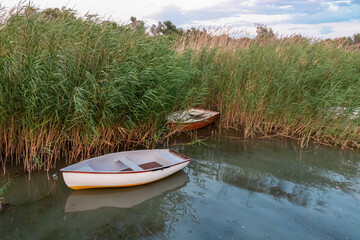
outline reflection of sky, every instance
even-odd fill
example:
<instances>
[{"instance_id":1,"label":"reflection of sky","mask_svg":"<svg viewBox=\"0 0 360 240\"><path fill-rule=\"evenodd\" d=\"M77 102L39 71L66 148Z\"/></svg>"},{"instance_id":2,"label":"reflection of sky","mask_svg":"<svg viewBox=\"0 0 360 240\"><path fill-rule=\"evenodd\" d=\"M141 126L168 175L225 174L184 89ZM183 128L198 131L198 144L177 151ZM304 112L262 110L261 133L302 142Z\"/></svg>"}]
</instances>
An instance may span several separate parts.
<instances>
[{"instance_id":1,"label":"reflection of sky","mask_svg":"<svg viewBox=\"0 0 360 240\"><path fill-rule=\"evenodd\" d=\"M181 145L173 146L180 152L193 158L188 167L166 179L146 185L132 188L71 191L60 178L57 186L50 196L43 198L52 184L44 173L32 173L30 182L26 174L15 177L13 188L4 196L11 204L0 216L0 235L8 239L174 239L360 239L360 153L311 145L305 149L300 149L298 143L282 139L248 140L236 140L236 134L222 131L223 137L204 135L208 138L200 145ZM85 207L90 201L102 207L86 211L64 212L71 196L83 196L83 201L77 202ZM131 194L140 203L130 208L122 208L118 206ZM3 181L0 173L0 188ZM201 137L200 129L197 133Z\"/></svg>"},{"instance_id":2,"label":"reflection of sky","mask_svg":"<svg viewBox=\"0 0 360 240\"><path fill-rule=\"evenodd\" d=\"M171 0L139 0L127 1L105 0L101 1L89 0L32 0L34 4L42 8L49 7L60 7L64 5L78 10L80 14L84 14L89 11L92 13L97 13L101 16L111 16L112 19L118 21L126 21L132 16L145 20L149 26L160 21L170 20L176 25L184 28L197 27L232 26L234 30L246 30L251 35L255 33L255 23L261 23L273 28L273 30L281 35L301 34L307 36L328 38L329 37L351 36L356 33L360 33L360 0L301 0L247 0L243 1L233 0L198 0L194 1L186 0L179 1ZM14 2L13 0L2 0L3 6L12 6Z\"/></svg>"},{"instance_id":3,"label":"reflection of sky","mask_svg":"<svg viewBox=\"0 0 360 240\"><path fill-rule=\"evenodd\" d=\"M203 173L208 176L215 172L214 179L222 181L234 186L256 192L269 194L277 198L283 198L297 205L313 205L312 201L317 197L309 197L314 191L316 196L318 192L327 192L330 188L343 193L341 194L348 194L356 198L360 195L359 175L358 175L360 155L356 153L340 151L336 149L317 148L316 150L309 149L305 150L300 150L294 143L279 141L259 141L255 144L250 141L236 144L223 138L220 142L207 142L207 146L202 148L199 159L196 152L187 153L195 159L192 163L192 167L198 170L198 174Z\"/></svg>"},{"instance_id":4,"label":"reflection of sky","mask_svg":"<svg viewBox=\"0 0 360 240\"><path fill-rule=\"evenodd\" d=\"M208 238L221 234L226 239L236 236L246 239L342 239L357 239L360 233L359 216L359 166L360 154L356 152L347 152L334 149L310 146L306 149L300 149L296 143L284 140L267 140L241 141L237 142L232 138L221 138L216 141L208 140L201 147L185 146L180 151L193 157L189 173L190 181L184 190L190 197L192 202L191 206L196 210L194 217L199 224L195 227L201 231L195 231L191 221L183 221L180 225L190 228L193 239L206 238L200 233L205 233Z\"/></svg>"}]
</instances>

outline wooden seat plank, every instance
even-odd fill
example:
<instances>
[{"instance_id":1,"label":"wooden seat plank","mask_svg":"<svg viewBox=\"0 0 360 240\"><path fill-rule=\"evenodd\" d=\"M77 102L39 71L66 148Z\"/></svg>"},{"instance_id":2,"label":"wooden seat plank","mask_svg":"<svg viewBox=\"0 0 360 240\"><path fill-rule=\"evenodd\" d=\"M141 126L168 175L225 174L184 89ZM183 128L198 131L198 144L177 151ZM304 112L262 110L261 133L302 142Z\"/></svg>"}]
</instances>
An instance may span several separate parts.
<instances>
[{"instance_id":1,"label":"wooden seat plank","mask_svg":"<svg viewBox=\"0 0 360 240\"><path fill-rule=\"evenodd\" d=\"M144 164L139 165L140 167L146 170L149 169L158 168L164 166L156 162L149 162Z\"/></svg>"}]
</instances>

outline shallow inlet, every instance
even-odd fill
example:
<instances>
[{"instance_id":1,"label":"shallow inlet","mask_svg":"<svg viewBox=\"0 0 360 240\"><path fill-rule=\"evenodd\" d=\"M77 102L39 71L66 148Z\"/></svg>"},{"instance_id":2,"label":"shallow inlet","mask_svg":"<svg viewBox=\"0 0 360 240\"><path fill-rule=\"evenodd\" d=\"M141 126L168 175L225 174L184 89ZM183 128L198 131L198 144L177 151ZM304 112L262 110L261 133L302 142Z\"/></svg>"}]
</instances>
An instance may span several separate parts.
<instances>
[{"instance_id":1,"label":"shallow inlet","mask_svg":"<svg viewBox=\"0 0 360 240\"><path fill-rule=\"evenodd\" d=\"M50 196L43 198L50 186L47 176L41 173L32 174L30 183L25 175L15 176L10 189L3 194L10 204L0 216L0 239L194 239L360 239L360 153L328 148L320 146L310 146L306 149L299 149L298 143L284 139L273 139L246 141L237 138L236 133L231 134L223 132L218 136L209 136L199 145L179 145L180 138L173 147L178 151L193 158L189 166L182 171L161 181L139 187L119 189L105 189L81 191L72 191L66 187L61 178L54 192ZM4 183L4 175L0 180L0 188Z\"/></svg>"}]
</instances>

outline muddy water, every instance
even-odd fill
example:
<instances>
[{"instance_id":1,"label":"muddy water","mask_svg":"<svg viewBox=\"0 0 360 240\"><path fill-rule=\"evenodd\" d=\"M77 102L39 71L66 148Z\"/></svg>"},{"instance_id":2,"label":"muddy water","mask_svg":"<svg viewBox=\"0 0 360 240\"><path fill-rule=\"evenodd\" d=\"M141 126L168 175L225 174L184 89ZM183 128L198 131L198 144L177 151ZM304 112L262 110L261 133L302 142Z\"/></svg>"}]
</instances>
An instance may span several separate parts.
<instances>
[{"instance_id":1,"label":"muddy water","mask_svg":"<svg viewBox=\"0 0 360 240\"><path fill-rule=\"evenodd\" d=\"M61 177L53 193L44 198L51 184L46 175L41 173L32 174L30 182L26 175L11 173L12 185L3 194L10 204L0 215L0 239L360 239L360 153L327 148L315 145L301 150L296 142L281 139L244 141L231 134L224 132L216 136L208 136L199 144L179 144L179 141L171 147L193 158L189 166L183 171L163 180L143 186L123 189L107 189L74 191L67 188ZM4 184L9 175L0 177L0 188Z\"/></svg>"}]
</instances>

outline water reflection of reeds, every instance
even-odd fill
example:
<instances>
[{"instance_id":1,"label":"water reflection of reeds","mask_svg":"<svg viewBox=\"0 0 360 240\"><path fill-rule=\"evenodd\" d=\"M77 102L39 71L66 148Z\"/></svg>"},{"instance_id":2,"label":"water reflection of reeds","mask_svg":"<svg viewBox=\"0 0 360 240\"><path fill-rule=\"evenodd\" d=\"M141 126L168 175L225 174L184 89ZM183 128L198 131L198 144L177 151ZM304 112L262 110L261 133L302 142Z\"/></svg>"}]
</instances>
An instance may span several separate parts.
<instances>
[{"instance_id":1,"label":"water reflection of reeds","mask_svg":"<svg viewBox=\"0 0 360 240\"><path fill-rule=\"evenodd\" d=\"M198 153L196 148L182 147L183 152L186 148L194 158L192 166L199 185L203 185L202 176L211 176L218 181L222 181L233 186L253 192L263 193L271 196L277 199L284 199L296 205L306 207L321 207L322 202L321 197L316 196L315 192L320 191L328 192L332 190L339 191L355 196L360 193L358 176L360 159L359 154L352 152L346 152L328 148L311 146L305 150L300 148L297 143L286 140L277 140L271 139L246 141L223 137L214 137L206 141L206 145L202 146Z\"/></svg>"}]
</instances>

